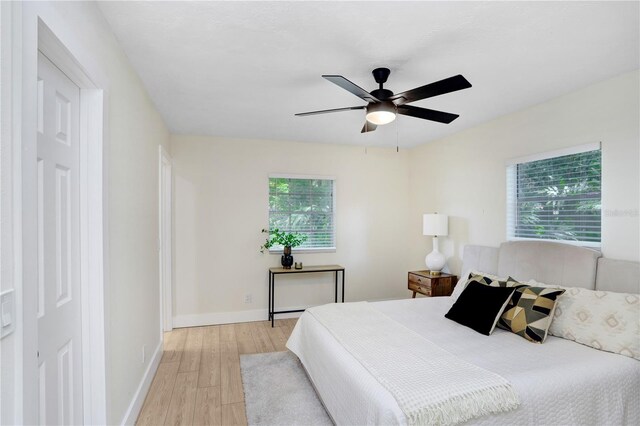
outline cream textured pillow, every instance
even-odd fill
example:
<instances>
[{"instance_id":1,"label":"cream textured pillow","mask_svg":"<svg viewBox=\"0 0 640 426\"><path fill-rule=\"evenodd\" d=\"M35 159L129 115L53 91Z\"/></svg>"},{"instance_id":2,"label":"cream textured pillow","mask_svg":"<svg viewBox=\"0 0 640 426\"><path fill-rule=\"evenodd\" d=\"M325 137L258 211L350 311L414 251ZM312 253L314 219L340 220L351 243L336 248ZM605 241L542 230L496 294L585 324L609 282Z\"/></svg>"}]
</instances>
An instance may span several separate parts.
<instances>
[{"instance_id":1,"label":"cream textured pillow","mask_svg":"<svg viewBox=\"0 0 640 426\"><path fill-rule=\"evenodd\" d=\"M558 298L553 320L549 329L549 334L571 340L601 350L619 354L640 360L640 295L636 294L610 292L591 290L574 287L563 287L567 291Z\"/></svg>"}]
</instances>

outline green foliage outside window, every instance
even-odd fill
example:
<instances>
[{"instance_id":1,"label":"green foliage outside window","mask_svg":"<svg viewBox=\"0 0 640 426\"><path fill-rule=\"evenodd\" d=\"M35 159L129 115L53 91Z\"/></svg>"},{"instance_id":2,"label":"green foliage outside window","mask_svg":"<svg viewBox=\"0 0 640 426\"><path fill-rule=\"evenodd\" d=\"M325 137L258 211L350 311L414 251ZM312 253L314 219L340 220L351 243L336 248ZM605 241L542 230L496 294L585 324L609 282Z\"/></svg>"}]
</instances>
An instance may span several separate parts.
<instances>
[{"instance_id":1,"label":"green foliage outside window","mask_svg":"<svg viewBox=\"0 0 640 426\"><path fill-rule=\"evenodd\" d=\"M334 219L333 180L323 179L273 178L269 178L269 229L300 234L307 238L301 243L300 248L329 248L334 247Z\"/></svg>"},{"instance_id":2,"label":"green foliage outside window","mask_svg":"<svg viewBox=\"0 0 640 426\"><path fill-rule=\"evenodd\" d=\"M591 151L524 163L516 164L516 218L514 237L541 239L582 241L587 242L601 242L601 149Z\"/></svg>"}]
</instances>

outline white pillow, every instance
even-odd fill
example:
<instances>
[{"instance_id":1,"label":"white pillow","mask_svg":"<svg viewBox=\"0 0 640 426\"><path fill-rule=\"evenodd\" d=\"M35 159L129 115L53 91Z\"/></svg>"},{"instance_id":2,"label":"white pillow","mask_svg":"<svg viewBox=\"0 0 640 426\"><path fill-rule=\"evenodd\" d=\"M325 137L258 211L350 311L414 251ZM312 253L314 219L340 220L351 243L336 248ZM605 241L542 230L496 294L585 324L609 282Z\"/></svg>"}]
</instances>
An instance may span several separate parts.
<instances>
[{"instance_id":1,"label":"white pillow","mask_svg":"<svg viewBox=\"0 0 640 426\"><path fill-rule=\"evenodd\" d=\"M461 276L452 293L451 296L453 299L453 301L456 301L462 292L463 292L467 285L471 274L475 275L479 275L490 278L492 280L503 281L507 281L507 278L501 278L491 274L474 270L470 270L465 276Z\"/></svg>"},{"instance_id":2,"label":"white pillow","mask_svg":"<svg viewBox=\"0 0 640 426\"><path fill-rule=\"evenodd\" d=\"M549 329L549 334L574 341L601 350L619 354L640 360L640 295L636 294L599 291L576 287L568 287L552 286L566 289L565 293L558 297L553 320ZM527 284L533 285L536 281L531 281Z\"/></svg>"}]
</instances>

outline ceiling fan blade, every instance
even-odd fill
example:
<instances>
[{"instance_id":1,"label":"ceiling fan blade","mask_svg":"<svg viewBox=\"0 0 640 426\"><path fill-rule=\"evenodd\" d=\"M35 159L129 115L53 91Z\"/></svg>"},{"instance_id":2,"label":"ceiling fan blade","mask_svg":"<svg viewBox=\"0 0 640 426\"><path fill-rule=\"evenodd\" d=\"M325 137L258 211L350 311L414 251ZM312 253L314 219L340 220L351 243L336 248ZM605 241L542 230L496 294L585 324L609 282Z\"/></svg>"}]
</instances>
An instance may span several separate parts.
<instances>
[{"instance_id":1,"label":"ceiling fan blade","mask_svg":"<svg viewBox=\"0 0 640 426\"><path fill-rule=\"evenodd\" d=\"M353 107L349 107L333 109L315 111L300 113L295 114L295 116L304 116L321 114L337 112L353 110L359 110L364 109L367 107L365 106L355 106Z\"/></svg>"},{"instance_id":2,"label":"ceiling fan blade","mask_svg":"<svg viewBox=\"0 0 640 426\"><path fill-rule=\"evenodd\" d=\"M397 106L427 98L441 95L468 88L473 86L461 75L457 75L401 93L391 96L390 99L396 101Z\"/></svg>"},{"instance_id":3,"label":"ceiling fan blade","mask_svg":"<svg viewBox=\"0 0 640 426\"><path fill-rule=\"evenodd\" d=\"M355 84L342 76L336 75L323 75L322 77L344 89L364 100L368 102L380 102L380 100L373 96L365 90Z\"/></svg>"},{"instance_id":4,"label":"ceiling fan blade","mask_svg":"<svg viewBox=\"0 0 640 426\"><path fill-rule=\"evenodd\" d=\"M378 126L374 124L369 122L370 121L365 121L365 123L361 131L361 133L372 132L370 131L375 131L377 127Z\"/></svg>"},{"instance_id":5,"label":"ceiling fan blade","mask_svg":"<svg viewBox=\"0 0 640 426\"><path fill-rule=\"evenodd\" d=\"M398 105L398 113L400 114L414 117L447 124L451 123L454 120L459 117L459 115L440 111L407 105Z\"/></svg>"}]
</instances>

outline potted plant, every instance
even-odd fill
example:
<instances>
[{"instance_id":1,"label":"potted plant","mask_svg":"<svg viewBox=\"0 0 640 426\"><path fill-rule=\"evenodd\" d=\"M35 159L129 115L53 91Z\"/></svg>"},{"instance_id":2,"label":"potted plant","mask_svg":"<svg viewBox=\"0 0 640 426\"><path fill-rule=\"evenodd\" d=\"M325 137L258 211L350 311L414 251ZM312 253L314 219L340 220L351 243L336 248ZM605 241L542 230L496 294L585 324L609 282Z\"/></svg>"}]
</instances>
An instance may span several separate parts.
<instances>
[{"instance_id":1,"label":"potted plant","mask_svg":"<svg viewBox=\"0 0 640 426\"><path fill-rule=\"evenodd\" d=\"M283 250L284 254L281 258L281 263L284 269L290 269L293 262L293 257L291 253L292 248L299 246L307 240L307 235L296 233L291 233L274 228L273 230L262 229L262 232L269 235L264 244L260 247L260 251L264 254L264 250L267 250L274 246L280 245L283 246Z\"/></svg>"}]
</instances>

